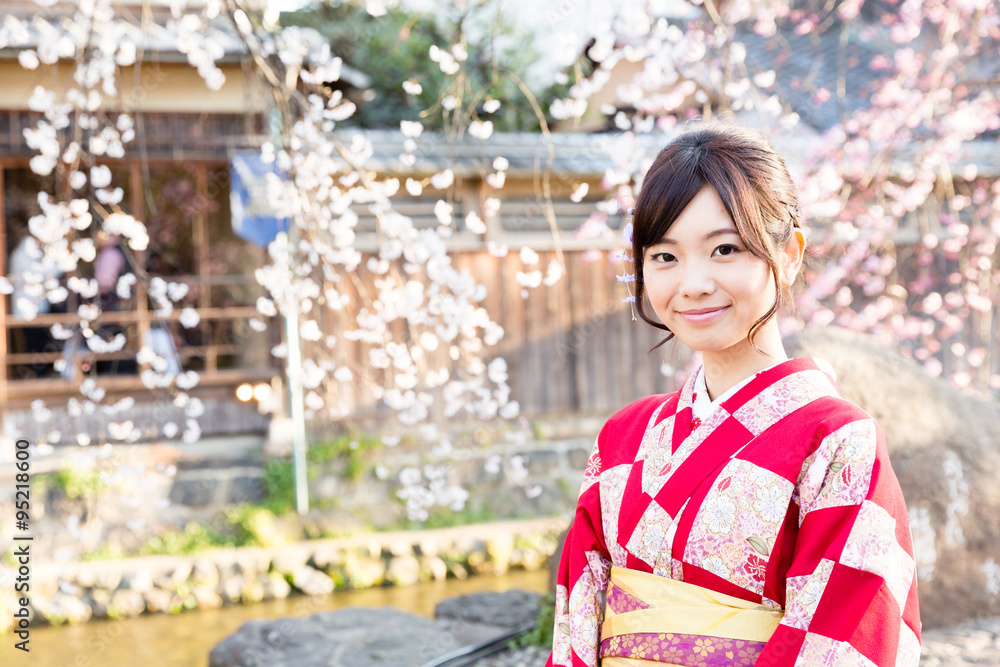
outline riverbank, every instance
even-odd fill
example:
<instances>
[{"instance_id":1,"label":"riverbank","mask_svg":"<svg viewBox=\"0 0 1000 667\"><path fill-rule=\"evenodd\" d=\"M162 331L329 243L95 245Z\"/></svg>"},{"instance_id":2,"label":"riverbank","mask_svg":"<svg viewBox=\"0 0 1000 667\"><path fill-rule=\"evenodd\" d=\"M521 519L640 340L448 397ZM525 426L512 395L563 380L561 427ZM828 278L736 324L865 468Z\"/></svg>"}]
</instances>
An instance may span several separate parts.
<instances>
[{"instance_id":1,"label":"riverbank","mask_svg":"<svg viewBox=\"0 0 1000 667\"><path fill-rule=\"evenodd\" d=\"M568 519L548 518L495 522L440 529L362 534L345 538L305 541L274 547L244 547L212 551L190 556L152 556L104 561L36 564L32 570L33 591L30 599L33 625L77 624L100 619L120 619L152 613L174 613L287 598L294 595L321 596L337 591L360 590L381 586L408 586L422 582L464 579L472 575L502 575L513 570L535 571L543 569L556 548L558 538ZM7 588L0 592L1 608L11 611L0 619L9 631L16 600ZM0 581L13 576L9 568L0 568Z\"/></svg>"},{"instance_id":2,"label":"riverbank","mask_svg":"<svg viewBox=\"0 0 1000 667\"><path fill-rule=\"evenodd\" d=\"M139 665L154 667L207 667L210 650L248 621L256 619L302 618L316 613L354 607L374 608L391 607L432 619L437 603L457 596L482 592L500 592L517 589L543 593L547 589L548 573L544 570L532 571L512 571L502 576L471 576L465 580L451 579L421 583L404 587L379 587L358 591L340 591L324 596L297 596L250 605L234 605L216 609L197 610L179 615L147 614L133 618L95 621L78 625L47 626L32 628L31 641L32 653L26 657L13 649L11 641L0 641L0 664L39 667L85 667Z\"/></svg>"}]
</instances>

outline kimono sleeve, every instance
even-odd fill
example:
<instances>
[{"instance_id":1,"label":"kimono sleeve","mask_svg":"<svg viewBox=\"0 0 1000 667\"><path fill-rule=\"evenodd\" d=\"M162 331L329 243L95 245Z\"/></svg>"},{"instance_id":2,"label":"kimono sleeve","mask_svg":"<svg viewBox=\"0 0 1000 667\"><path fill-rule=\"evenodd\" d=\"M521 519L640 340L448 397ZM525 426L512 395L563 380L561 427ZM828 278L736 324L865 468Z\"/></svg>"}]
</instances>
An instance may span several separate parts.
<instances>
[{"instance_id":1,"label":"kimono sleeve","mask_svg":"<svg viewBox=\"0 0 1000 667\"><path fill-rule=\"evenodd\" d=\"M575 514L564 544L557 578L553 643L553 651L545 667L597 667L599 634L604 612L603 604L611 564L609 558L602 527L599 477L601 469L600 444L599 438L588 461Z\"/></svg>"},{"instance_id":2,"label":"kimono sleeve","mask_svg":"<svg viewBox=\"0 0 1000 667\"><path fill-rule=\"evenodd\" d=\"M799 529L786 578L785 616L760 655L757 665L917 666L920 655L920 627L915 568L907 513L900 487L890 465L883 435L876 422L862 413L863 418L852 420L828 434L804 464L796 492L799 511Z\"/></svg>"}]
</instances>

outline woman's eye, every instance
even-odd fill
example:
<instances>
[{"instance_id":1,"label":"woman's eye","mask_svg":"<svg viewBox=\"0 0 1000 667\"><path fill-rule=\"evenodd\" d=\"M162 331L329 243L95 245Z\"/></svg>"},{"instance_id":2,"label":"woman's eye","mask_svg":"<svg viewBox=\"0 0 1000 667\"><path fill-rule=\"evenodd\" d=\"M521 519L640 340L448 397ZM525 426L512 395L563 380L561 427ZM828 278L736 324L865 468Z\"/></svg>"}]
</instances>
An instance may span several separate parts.
<instances>
[{"instance_id":1,"label":"woman's eye","mask_svg":"<svg viewBox=\"0 0 1000 667\"><path fill-rule=\"evenodd\" d=\"M662 262L669 262L674 261L675 257L669 253L656 253L651 255L651 259L655 261Z\"/></svg>"},{"instance_id":2,"label":"woman's eye","mask_svg":"<svg viewBox=\"0 0 1000 667\"><path fill-rule=\"evenodd\" d=\"M739 249L737 246L730 244L723 244L716 248L716 253L720 256L729 256L739 251Z\"/></svg>"}]
</instances>

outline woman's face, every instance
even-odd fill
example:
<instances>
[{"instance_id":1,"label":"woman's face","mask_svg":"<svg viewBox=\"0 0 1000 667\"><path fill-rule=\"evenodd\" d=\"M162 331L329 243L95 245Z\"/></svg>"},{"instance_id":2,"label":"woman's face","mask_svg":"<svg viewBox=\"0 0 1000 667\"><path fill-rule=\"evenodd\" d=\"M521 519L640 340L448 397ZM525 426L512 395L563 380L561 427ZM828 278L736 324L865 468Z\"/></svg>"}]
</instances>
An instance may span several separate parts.
<instances>
[{"instance_id":1,"label":"woman's face","mask_svg":"<svg viewBox=\"0 0 1000 667\"><path fill-rule=\"evenodd\" d=\"M748 251L716 190L707 184L692 200L669 229L663 239L645 249L643 259L644 287L654 311L664 325L691 349L705 353L726 352L742 355L755 353L747 338L750 327L770 309L776 298L776 287L769 265ZM766 326L777 326L773 317Z\"/></svg>"}]
</instances>

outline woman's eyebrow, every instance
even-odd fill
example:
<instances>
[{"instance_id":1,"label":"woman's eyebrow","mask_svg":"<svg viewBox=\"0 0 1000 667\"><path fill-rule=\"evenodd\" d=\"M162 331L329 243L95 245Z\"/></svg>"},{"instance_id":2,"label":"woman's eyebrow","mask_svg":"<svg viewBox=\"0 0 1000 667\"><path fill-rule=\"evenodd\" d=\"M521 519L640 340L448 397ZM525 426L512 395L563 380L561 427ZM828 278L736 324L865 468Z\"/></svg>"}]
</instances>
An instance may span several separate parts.
<instances>
[{"instance_id":1,"label":"woman's eyebrow","mask_svg":"<svg viewBox=\"0 0 1000 667\"><path fill-rule=\"evenodd\" d=\"M726 228L722 228L709 232L702 237L703 240L707 240L719 236L730 234L739 236L737 230L729 227ZM657 243L664 244L675 244L677 242L665 236Z\"/></svg>"}]
</instances>

